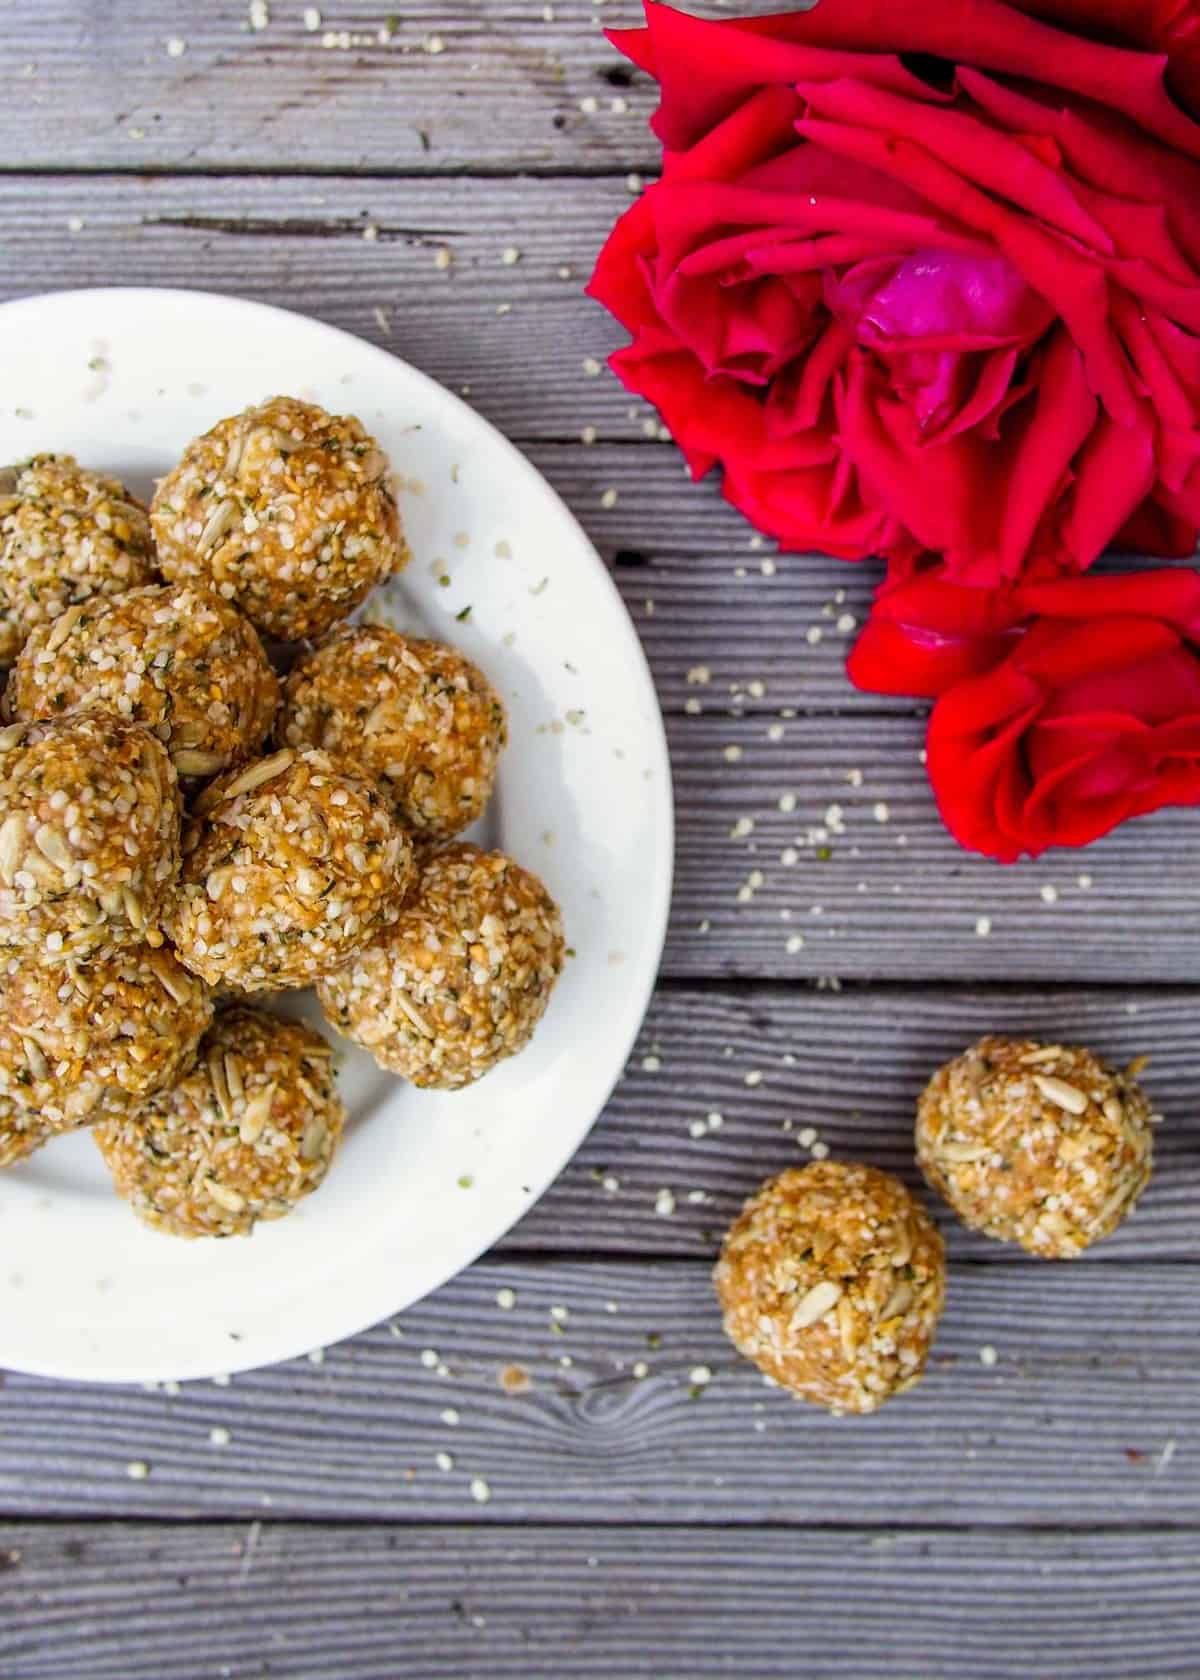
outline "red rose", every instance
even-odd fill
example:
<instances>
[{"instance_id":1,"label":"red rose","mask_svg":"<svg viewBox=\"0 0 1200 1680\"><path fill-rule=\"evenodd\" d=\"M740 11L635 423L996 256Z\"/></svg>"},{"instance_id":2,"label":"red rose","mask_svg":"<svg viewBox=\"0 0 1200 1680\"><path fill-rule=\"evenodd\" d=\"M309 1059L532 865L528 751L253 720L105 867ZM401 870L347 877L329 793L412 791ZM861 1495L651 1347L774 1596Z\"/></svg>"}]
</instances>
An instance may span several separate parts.
<instances>
[{"instance_id":1,"label":"red rose","mask_svg":"<svg viewBox=\"0 0 1200 1680\"><path fill-rule=\"evenodd\" d=\"M1200 803L1200 574L1189 570L1162 570L1139 575L1079 578L1024 587L1022 609L1036 615L1006 658L985 674L960 682L941 695L930 718L927 748L928 773L946 826L962 845L1007 863L1054 845L1085 845L1125 820L1168 805Z\"/></svg>"},{"instance_id":2,"label":"red rose","mask_svg":"<svg viewBox=\"0 0 1200 1680\"><path fill-rule=\"evenodd\" d=\"M942 564L926 562L917 567L893 565L875 597L870 615L847 660L847 673L856 687L871 692L919 697L936 697L961 680L993 668L1012 648L1030 614L1018 586L1006 584L988 590L948 581Z\"/></svg>"},{"instance_id":3,"label":"red rose","mask_svg":"<svg viewBox=\"0 0 1200 1680\"><path fill-rule=\"evenodd\" d=\"M657 405L697 476L721 463L726 496L788 549L820 548L845 557L944 555L949 579L985 583L1084 570L1110 542L1170 555L1192 551L1200 513L1200 129L1163 89L1165 58L1065 33L1001 0L907 7L870 0L826 0L808 13L711 23L651 3L645 30L615 32L616 43L662 84L656 128L665 143L664 175L615 227L589 288L629 329L634 341L611 360L625 384ZM1096 22L1108 37L1134 0L1028 0L1028 9ZM1165 4L1147 5L1168 50L1187 33Z\"/></svg>"}]
</instances>

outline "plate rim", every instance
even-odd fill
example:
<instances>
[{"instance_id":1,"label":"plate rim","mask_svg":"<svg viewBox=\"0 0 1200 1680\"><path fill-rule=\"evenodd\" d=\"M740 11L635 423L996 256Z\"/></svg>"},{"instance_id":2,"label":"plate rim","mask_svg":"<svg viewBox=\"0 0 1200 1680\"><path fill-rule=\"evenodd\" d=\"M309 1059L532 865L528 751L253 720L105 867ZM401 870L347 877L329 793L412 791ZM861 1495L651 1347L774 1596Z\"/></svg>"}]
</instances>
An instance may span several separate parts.
<instances>
[{"instance_id":1,"label":"plate rim","mask_svg":"<svg viewBox=\"0 0 1200 1680\"><path fill-rule=\"evenodd\" d=\"M495 1230L447 1270L438 1269L432 1279L401 1305L361 1319L351 1314L338 1342L361 1335L385 1319L408 1310L463 1273L512 1231L553 1186L587 1139L608 1104L644 1024L661 970L673 898L676 843L673 774L664 716L649 660L633 619L599 551L571 507L522 450L491 421L457 393L393 351L311 314L229 292L184 287L109 285L26 293L0 301L0 319L48 303L123 301L134 304L143 299L160 309L165 300L199 301L318 330L383 360L446 403L470 424L482 428L506 457L512 470L557 506L627 630L633 653L631 676L641 690L651 734L645 742L657 771L648 785L652 798L654 832L660 837L651 884L648 959L638 987L637 1008L609 1085L585 1123L572 1134L568 1146L549 1155L549 1165L532 1176L531 1191L515 1218ZM0 1368L34 1377L106 1385L153 1381L193 1381L269 1368L306 1355L313 1343L293 1350L240 1359L233 1344L230 1359L218 1365L206 1357L170 1375L161 1366L128 1364L92 1367L78 1361L22 1357L15 1361L0 1347ZM103 320L97 321L97 334L103 334Z\"/></svg>"}]
</instances>

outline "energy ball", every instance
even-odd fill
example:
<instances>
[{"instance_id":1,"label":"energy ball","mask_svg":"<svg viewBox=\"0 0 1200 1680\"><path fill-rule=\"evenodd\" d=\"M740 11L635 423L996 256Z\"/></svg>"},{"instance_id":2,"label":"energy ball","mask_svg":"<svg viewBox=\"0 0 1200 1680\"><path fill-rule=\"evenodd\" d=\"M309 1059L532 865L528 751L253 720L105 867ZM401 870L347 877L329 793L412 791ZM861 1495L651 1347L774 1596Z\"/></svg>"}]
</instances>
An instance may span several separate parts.
<instances>
[{"instance_id":1,"label":"energy ball","mask_svg":"<svg viewBox=\"0 0 1200 1680\"><path fill-rule=\"evenodd\" d=\"M928 1183L942 1195L965 1224L999 1240L1015 1241L1037 1256L1050 1259L1072 1258L1117 1228L1149 1180L1152 1162L1151 1108L1132 1074L1114 1071L1087 1049L986 1037L935 1073L919 1101L916 1131L917 1160Z\"/></svg>"},{"instance_id":2,"label":"energy ball","mask_svg":"<svg viewBox=\"0 0 1200 1680\"><path fill-rule=\"evenodd\" d=\"M343 968L320 981L317 994L331 1026L369 1051L378 1063L419 1087L452 1090L468 1085L526 1046L545 1011L564 958L561 914L539 879L502 854L459 843L426 854L413 896L396 923Z\"/></svg>"},{"instance_id":3,"label":"energy ball","mask_svg":"<svg viewBox=\"0 0 1200 1680\"><path fill-rule=\"evenodd\" d=\"M303 987L346 961L397 917L413 876L412 847L377 788L337 769L325 753L286 749L221 776L204 790L185 829L181 881L166 924L181 961L211 985L246 992Z\"/></svg>"},{"instance_id":4,"label":"energy ball","mask_svg":"<svg viewBox=\"0 0 1200 1680\"><path fill-rule=\"evenodd\" d=\"M115 478L83 469L71 455L39 454L22 463L0 470L0 664L14 660L30 631L57 618L71 606L98 596L112 596L154 579L155 564L147 509Z\"/></svg>"},{"instance_id":5,"label":"energy ball","mask_svg":"<svg viewBox=\"0 0 1200 1680\"><path fill-rule=\"evenodd\" d=\"M413 638L381 625L355 625L336 631L296 665L287 681L277 735L291 745L313 745L356 764L377 779L402 822L425 837L452 838L478 819L490 798L507 727L503 704L483 673L456 649L437 641Z\"/></svg>"},{"instance_id":6,"label":"energy ball","mask_svg":"<svg viewBox=\"0 0 1200 1680\"><path fill-rule=\"evenodd\" d=\"M116 1191L148 1225L182 1237L247 1235L258 1221L283 1217L323 1182L345 1124L346 1113L335 1087L330 1046L312 1029L242 1005L221 1012L202 1044L197 1067L177 1083L126 1114L102 1121L92 1133L111 1173Z\"/></svg>"},{"instance_id":7,"label":"energy ball","mask_svg":"<svg viewBox=\"0 0 1200 1680\"><path fill-rule=\"evenodd\" d=\"M178 773L185 778L209 777L259 751L273 723L280 688L255 629L238 611L205 588L172 584L136 588L115 599L78 605L29 636L13 670L6 697L12 716L25 719L49 717L95 704L145 725L165 744Z\"/></svg>"},{"instance_id":8,"label":"energy ball","mask_svg":"<svg viewBox=\"0 0 1200 1680\"><path fill-rule=\"evenodd\" d=\"M105 1114L119 1113L168 1085L191 1066L213 1013L205 985L185 971L166 947L155 951L145 947L89 962L48 968L32 961L12 962L0 977L0 1166L24 1155L46 1137L71 1130Z\"/></svg>"},{"instance_id":9,"label":"energy ball","mask_svg":"<svg viewBox=\"0 0 1200 1680\"><path fill-rule=\"evenodd\" d=\"M201 583L237 604L262 634L285 641L319 635L350 614L374 586L408 563L387 458L355 416L332 416L318 406L287 397L278 397L222 421L188 445L178 466L161 481L151 506L151 519L161 571L168 579Z\"/></svg>"},{"instance_id":10,"label":"energy ball","mask_svg":"<svg viewBox=\"0 0 1200 1680\"><path fill-rule=\"evenodd\" d=\"M943 1241L922 1207L897 1178L870 1166L824 1161L789 1170L768 1181L747 1202L725 1239L714 1276L726 1332L740 1352L790 1393L837 1413L868 1413L915 1382L923 1370L944 1301L945 1273Z\"/></svg>"},{"instance_id":11,"label":"energy ball","mask_svg":"<svg viewBox=\"0 0 1200 1680\"><path fill-rule=\"evenodd\" d=\"M142 726L97 710L57 719L0 728L0 954L27 952L50 964L138 943L162 944L159 923L179 871L180 807L176 773L161 742Z\"/></svg>"}]
</instances>

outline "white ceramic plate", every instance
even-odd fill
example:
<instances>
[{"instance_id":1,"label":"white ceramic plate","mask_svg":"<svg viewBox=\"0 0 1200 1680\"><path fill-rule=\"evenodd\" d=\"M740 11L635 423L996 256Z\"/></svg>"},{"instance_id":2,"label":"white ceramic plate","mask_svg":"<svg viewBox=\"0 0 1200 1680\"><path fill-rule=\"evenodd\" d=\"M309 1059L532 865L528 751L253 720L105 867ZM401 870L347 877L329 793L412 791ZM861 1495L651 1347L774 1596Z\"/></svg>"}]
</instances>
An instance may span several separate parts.
<instances>
[{"instance_id":1,"label":"white ceramic plate","mask_svg":"<svg viewBox=\"0 0 1200 1680\"><path fill-rule=\"evenodd\" d=\"M509 706L511 735L484 835L540 874L561 905L574 952L533 1045L473 1088L453 1095L424 1094L401 1084L338 1039L340 1081L353 1121L326 1185L286 1220L262 1226L247 1240L185 1242L144 1229L111 1191L96 1150L85 1134L58 1140L0 1178L0 1366L91 1381L188 1379L261 1366L334 1342L396 1312L451 1277L511 1227L557 1175L594 1122L623 1066L649 999L665 933L673 852L669 761L653 686L635 631L597 554L558 497L515 449L461 401L403 362L342 332L290 313L215 295L163 290L92 290L31 298L0 306L0 463L46 449L74 452L84 464L114 471L144 495L190 439L221 417L278 392L357 413L388 450L402 482L401 507L415 560L384 597L391 617L457 643L486 670Z\"/></svg>"}]
</instances>

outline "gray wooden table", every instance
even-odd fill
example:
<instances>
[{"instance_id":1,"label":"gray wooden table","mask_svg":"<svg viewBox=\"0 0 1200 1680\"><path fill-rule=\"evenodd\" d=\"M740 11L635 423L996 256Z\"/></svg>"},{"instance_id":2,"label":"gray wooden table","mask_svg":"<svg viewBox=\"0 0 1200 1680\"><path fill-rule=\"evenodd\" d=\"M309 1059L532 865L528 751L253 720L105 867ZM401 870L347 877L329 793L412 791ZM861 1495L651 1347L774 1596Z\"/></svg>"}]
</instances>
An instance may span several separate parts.
<instances>
[{"instance_id":1,"label":"gray wooden table","mask_svg":"<svg viewBox=\"0 0 1200 1680\"><path fill-rule=\"evenodd\" d=\"M657 161L645 124L654 93L606 48L598 24L633 20L633 0L414 0L389 21L387 0L245 8L235 0L4 0L0 24L0 294L100 283L191 284L290 305L381 343L460 391L521 445L572 505L611 564L654 664L674 754L679 824L678 883L662 981L637 1051L605 1115L556 1187L490 1257L411 1312L311 1361L168 1392L61 1386L10 1375L0 1389L0 1672L3 1678L430 1680L436 1676L874 1678L1200 1675L1200 1359L1195 958L1200 816L1171 812L1092 848L1006 871L960 853L938 827L918 759L923 724L906 704L853 695L840 672L849 633L868 603L870 569L772 554L645 429L648 411L584 367L618 337L580 288L606 229ZM1146 1052L1161 1129L1158 1174L1136 1217L1092 1258L1053 1270L949 1227L950 1303L928 1381L875 1419L832 1421L766 1388L723 1342L707 1279L716 1240L742 1198L766 1173L807 1158L798 1134L912 1176L912 1101L930 1067L983 1029L1073 1036L1117 1057Z\"/></svg>"}]
</instances>

